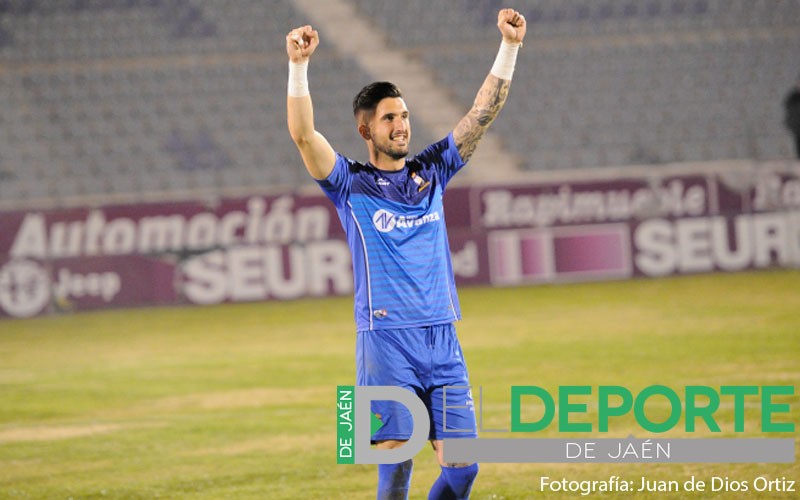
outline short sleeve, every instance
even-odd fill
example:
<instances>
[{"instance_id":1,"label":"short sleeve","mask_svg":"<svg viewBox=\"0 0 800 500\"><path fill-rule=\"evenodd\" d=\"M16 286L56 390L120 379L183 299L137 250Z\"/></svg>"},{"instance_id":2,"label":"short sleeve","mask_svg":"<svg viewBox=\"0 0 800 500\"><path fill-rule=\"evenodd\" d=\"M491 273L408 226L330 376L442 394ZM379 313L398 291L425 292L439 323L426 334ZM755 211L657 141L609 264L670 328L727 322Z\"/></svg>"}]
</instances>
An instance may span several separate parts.
<instances>
[{"instance_id":1,"label":"short sleeve","mask_svg":"<svg viewBox=\"0 0 800 500\"><path fill-rule=\"evenodd\" d=\"M333 169L326 179L315 180L328 198L338 207L344 206L348 199L352 180L352 172L351 168L352 161L336 152L336 160Z\"/></svg>"},{"instance_id":2,"label":"short sleeve","mask_svg":"<svg viewBox=\"0 0 800 500\"><path fill-rule=\"evenodd\" d=\"M467 164L461 157L451 132L447 137L429 146L416 156L424 164L432 164L437 171L442 182L446 185L449 180L462 168Z\"/></svg>"}]
</instances>

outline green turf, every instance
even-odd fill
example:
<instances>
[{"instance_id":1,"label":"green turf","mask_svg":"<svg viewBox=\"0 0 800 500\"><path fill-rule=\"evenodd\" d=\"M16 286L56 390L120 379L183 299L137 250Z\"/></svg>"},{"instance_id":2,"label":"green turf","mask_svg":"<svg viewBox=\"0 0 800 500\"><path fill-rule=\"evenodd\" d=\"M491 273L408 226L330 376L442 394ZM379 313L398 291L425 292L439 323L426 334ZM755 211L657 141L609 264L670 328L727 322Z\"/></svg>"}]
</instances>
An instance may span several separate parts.
<instances>
[{"instance_id":1,"label":"green turf","mask_svg":"<svg viewBox=\"0 0 800 500\"><path fill-rule=\"evenodd\" d=\"M0 498L184 498L335 499L374 498L375 467L335 465L335 386L354 382L352 302L351 298L196 308L169 308L103 312L0 323ZM462 289L461 296L465 320L457 325L474 385L483 387L484 428L508 427L510 385L623 385L634 390L656 383L679 389L687 385L796 385L800 374L800 271L778 271L735 275L706 275L671 279L499 289ZM542 497L538 478L603 479L616 474L626 479L710 479L713 475L751 481L760 476L800 481L800 468L796 464L484 464L473 492L473 499ZM424 498L439 469L427 449L417 456L411 498ZM757 410L748 406L746 433L732 433L733 409L724 406L717 415L725 437L759 436ZM609 435L617 437L636 431L632 420L621 419ZM625 496L625 498L684 498L683 492ZM800 422L800 397L791 396L791 421ZM738 498L735 494L696 494L694 498ZM558 437L554 428L534 437ZM782 497L751 492L748 498ZM554 494L553 499L580 496Z\"/></svg>"}]
</instances>

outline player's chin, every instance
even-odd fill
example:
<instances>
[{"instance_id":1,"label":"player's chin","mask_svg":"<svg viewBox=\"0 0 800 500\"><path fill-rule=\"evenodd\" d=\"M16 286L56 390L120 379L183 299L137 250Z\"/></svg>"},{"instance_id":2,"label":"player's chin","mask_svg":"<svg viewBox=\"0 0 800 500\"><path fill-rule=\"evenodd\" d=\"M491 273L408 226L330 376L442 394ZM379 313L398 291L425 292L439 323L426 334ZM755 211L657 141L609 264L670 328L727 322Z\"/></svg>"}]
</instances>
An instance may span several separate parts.
<instances>
[{"instance_id":1,"label":"player's chin","mask_svg":"<svg viewBox=\"0 0 800 500\"><path fill-rule=\"evenodd\" d=\"M402 143L392 142L394 143L387 144L383 152L393 159L396 160L404 158L409 155L409 147L407 142L403 141Z\"/></svg>"},{"instance_id":2,"label":"player's chin","mask_svg":"<svg viewBox=\"0 0 800 500\"><path fill-rule=\"evenodd\" d=\"M388 152L388 155L395 160L403 159L404 158L408 156L409 152L408 146L404 148L401 148L393 149Z\"/></svg>"},{"instance_id":3,"label":"player's chin","mask_svg":"<svg viewBox=\"0 0 800 500\"><path fill-rule=\"evenodd\" d=\"M408 154L408 141L403 141L403 143L398 145L394 148L392 148L392 151L397 155L397 159L404 158L409 155Z\"/></svg>"}]
</instances>

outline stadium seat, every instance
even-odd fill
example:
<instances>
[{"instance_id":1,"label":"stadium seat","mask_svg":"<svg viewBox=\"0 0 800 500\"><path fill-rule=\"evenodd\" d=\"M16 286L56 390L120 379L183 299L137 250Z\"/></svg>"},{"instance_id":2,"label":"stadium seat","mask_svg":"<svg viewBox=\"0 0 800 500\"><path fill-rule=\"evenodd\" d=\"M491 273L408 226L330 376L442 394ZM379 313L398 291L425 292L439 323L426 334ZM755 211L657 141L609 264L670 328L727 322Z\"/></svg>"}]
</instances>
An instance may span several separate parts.
<instances>
[{"instance_id":1,"label":"stadium seat","mask_svg":"<svg viewBox=\"0 0 800 500\"><path fill-rule=\"evenodd\" d=\"M307 21L291 0L176 0L172 2L5 2L0 5L0 153L0 197L5 201L52 196L56 199L93 194L200 188L205 190L282 185L290 187L310 183L285 128L285 56L282 43L287 28ZM790 157L792 144L782 125L781 99L797 78L797 55L800 51L799 2L755 0L652 0L645 3L626 0L516 0L508 3L526 14L531 28L517 66L507 109L493 127L521 168L531 170L735 158L769 159ZM468 109L497 49L496 6L488 1L458 0L453 2L350 0L358 12L386 31L391 46L426 65L460 108ZM323 45L310 70L318 126L342 154L364 158L363 142L354 129L349 103L357 89L378 75L369 75L351 55ZM414 122L414 143L420 145L436 140L423 123Z\"/></svg>"}]
</instances>

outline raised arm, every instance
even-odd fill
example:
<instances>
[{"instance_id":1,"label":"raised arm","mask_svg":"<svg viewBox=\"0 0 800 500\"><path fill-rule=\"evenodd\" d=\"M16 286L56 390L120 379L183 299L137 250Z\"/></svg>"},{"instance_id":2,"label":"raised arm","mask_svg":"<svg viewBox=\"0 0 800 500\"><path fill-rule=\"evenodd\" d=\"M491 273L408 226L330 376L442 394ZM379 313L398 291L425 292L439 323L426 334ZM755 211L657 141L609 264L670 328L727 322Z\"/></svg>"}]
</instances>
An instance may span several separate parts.
<instances>
[{"instance_id":1,"label":"raised arm","mask_svg":"<svg viewBox=\"0 0 800 500\"><path fill-rule=\"evenodd\" d=\"M510 86L518 49L522 44L526 30L526 23L523 15L512 9L501 9L498 14L498 27L502 34L503 38L499 52L492 68L478 92L472 107L464 117L458 123L453 131L454 141L463 160L468 161L474 152L476 147L490 125L498 115L506 100Z\"/></svg>"},{"instance_id":2,"label":"raised arm","mask_svg":"<svg viewBox=\"0 0 800 500\"><path fill-rule=\"evenodd\" d=\"M323 135L316 131L314 124L313 106L308 87L307 72L308 62L319 43L319 37L317 32L308 25L291 30L286 37L286 47L289 58L289 78L287 96L287 121L289 132L301 155L306 168L311 176L316 179L324 179L329 175L335 165L335 152Z\"/></svg>"}]
</instances>

